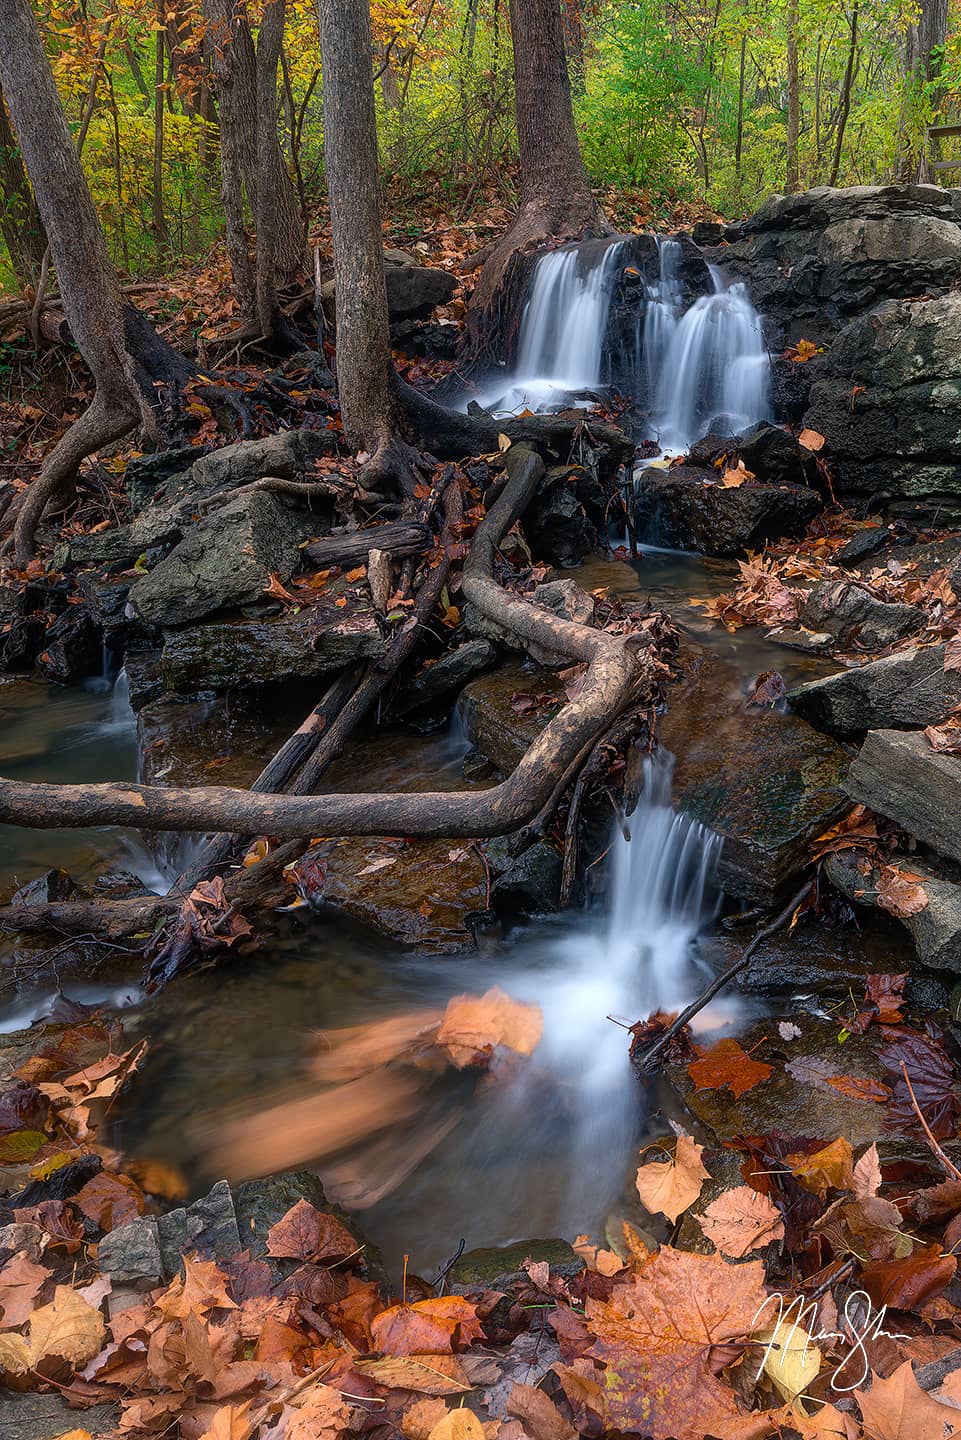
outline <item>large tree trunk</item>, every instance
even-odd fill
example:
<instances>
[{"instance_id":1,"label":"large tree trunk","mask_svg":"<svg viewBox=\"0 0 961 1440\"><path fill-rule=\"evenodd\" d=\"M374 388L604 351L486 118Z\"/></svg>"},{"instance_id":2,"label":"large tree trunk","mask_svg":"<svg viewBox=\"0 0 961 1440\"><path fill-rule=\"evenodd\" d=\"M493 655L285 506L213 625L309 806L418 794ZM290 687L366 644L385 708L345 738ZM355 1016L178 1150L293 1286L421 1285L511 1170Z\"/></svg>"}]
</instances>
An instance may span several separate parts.
<instances>
[{"instance_id":1,"label":"large tree trunk","mask_svg":"<svg viewBox=\"0 0 961 1440\"><path fill-rule=\"evenodd\" d=\"M134 362L125 345L120 288L60 101L29 0L3 0L3 43L0 47L0 78L46 231L70 329L93 375L97 391L89 410L70 427L45 460L18 516L15 532L16 563L24 565L33 557L35 529L48 505L69 500L77 467L86 456L127 433L150 414L135 379Z\"/></svg>"},{"instance_id":2,"label":"large tree trunk","mask_svg":"<svg viewBox=\"0 0 961 1440\"><path fill-rule=\"evenodd\" d=\"M46 246L46 239L39 213L29 182L18 143L8 119L2 88L0 86L0 229L13 269L22 288L37 283Z\"/></svg>"},{"instance_id":3,"label":"large tree trunk","mask_svg":"<svg viewBox=\"0 0 961 1440\"><path fill-rule=\"evenodd\" d=\"M416 474L416 456L399 437L382 246L382 218L373 81L370 17L367 0L317 0L323 79L325 161L330 205L336 299L336 347L337 381L345 438L352 447L368 456L364 482L370 487L395 482L408 489Z\"/></svg>"},{"instance_id":4,"label":"large tree trunk","mask_svg":"<svg viewBox=\"0 0 961 1440\"><path fill-rule=\"evenodd\" d=\"M296 196L277 139L277 71L285 19L285 0L271 0L265 7L256 46L242 0L202 0L208 28L206 40L219 103L223 201L228 255L242 312L265 338L288 339L277 313L276 292L303 271L306 257L305 236ZM251 260L251 243L244 217L244 197L257 227L257 262Z\"/></svg>"},{"instance_id":5,"label":"large tree trunk","mask_svg":"<svg viewBox=\"0 0 961 1440\"><path fill-rule=\"evenodd\" d=\"M786 57L787 79L787 120L785 193L790 194L796 193L800 187L798 151L800 103L799 88L798 32L798 0L787 0L786 14L787 48Z\"/></svg>"},{"instance_id":6,"label":"large tree trunk","mask_svg":"<svg viewBox=\"0 0 961 1440\"><path fill-rule=\"evenodd\" d=\"M470 317L475 336L490 310L491 302L516 251L552 241L602 236L611 230L593 195L579 149L574 119L559 0L510 0L515 76L515 102L519 157L519 209L508 231L487 257L472 298Z\"/></svg>"},{"instance_id":7,"label":"large tree trunk","mask_svg":"<svg viewBox=\"0 0 961 1440\"><path fill-rule=\"evenodd\" d=\"M902 148L898 163L898 174L903 181L924 178L925 156L919 140L917 122L913 114L918 111L921 87L937 80L942 66L942 52L947 30L947 0L920 0L920 13L916 22L908 26L904 51L905 93L901 128ZM942 96L936 91L931 97L933 111L937 114Z\"/></svg>"}]
</instances>

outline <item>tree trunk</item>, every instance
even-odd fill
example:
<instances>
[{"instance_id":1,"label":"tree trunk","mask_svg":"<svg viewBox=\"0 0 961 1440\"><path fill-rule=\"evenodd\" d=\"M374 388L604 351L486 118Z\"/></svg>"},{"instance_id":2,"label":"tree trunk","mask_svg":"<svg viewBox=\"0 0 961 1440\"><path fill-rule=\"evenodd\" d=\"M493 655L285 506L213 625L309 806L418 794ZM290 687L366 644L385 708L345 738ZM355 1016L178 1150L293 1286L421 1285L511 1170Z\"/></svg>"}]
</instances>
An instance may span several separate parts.
<instances>
[{"instance_id":1,"label":"tree trunk","mask_svg":"<svg viewBox=\"0 0 961 1440\"><path fill-rule=\"evenodd\" d=\"M919 105L922 87L937 80L942 66L941 48L944 44L947 30L947 0L920 0L920 14L916 23L909 25L906 33L904 58L905 86L901 131L903 146L898 162L898 175L903 180L917 179L925 159L919 136L919 115L923 115L925 107ZM936 115L941 102L940 90L930 96L932 110Z\"/></svg>"},{"instance_id":2,"label":"tree trunk","mask_svg":"<svg viewBox=\"0 0 961 1440\"><path fill-rule=\"evenodd\" d=\"M46 246L46 237L24 164L20 148L7 116L2 87L0 87L0 230L21 289L31 285L36 286Z\"/></svg>"},{"instance_id":3,"label":"tree trunk","mask_svg":"<svg viewBox=\"0 0 961 1440\"><path fill-rule=\"evenodd\" d=\"M157 28L155 35L155 68L153 102L154 116L152 189L152 220L158 249L163 256L169 256L170 248L163 198L164 146L165 59L166 52L164 28ZM157 13L158 27L163 27L163 0L158 0Z\"/></svg>"},{"instance_id":4,"label":"tree trunk","mask_svg":"<svg viewBox=\"0 0 961 1440\"><path fill-rule=\"evenodd\" d=\"M786 15L787 43L787 121L785 190L787 194L797 193L799 187L799 165L798 152L800 99L799 94L798 27L798 0L787 0Z\"/></svg>"},{"instance_id":5,"label":"tree trunk","mask_svg":"<svg viewBox=\"0 0 961 1440\"><path fill-rule=\"evenodd\" d=\"M847 121L850 112L852 85L857 48L859 7L859 0L854 0L852 11L850 17L850 43L842 92L833 164L829 182L830 186L836 186L839 176L843 143Z\"/></svg>"},{"instance_id":6,"label":"tree trunk","mask_svg":"<svg viewBox=\"0 0 961 1440\"><path fill-rule=\"evenodd\" d=\"M515 102L519 157L519 209L508 231L486 259L471 301L469 317L475 344L492 307L492 301L514 254L521 249L551 241L603 236L611 231L592 193L579 148L574 120L559 0L510 0L515 76Z\"/></svg>"},{"instance_id":7,"label":"tree trunk","mask_svg":"<svg viewBox=\"0 0 961 1440\"><path fill-rule=\"evenodd\" d=\"M34 556L34 533L47 505L70 499L76 469L86 456L127 433L149 414L134 377L134 363L125 346L120 288L42 43L30 0L4 0L4 41L0 49L0 78L44 224L70 328L95 380L96 391L89 409L67 431L46 458L19 513L15 531L16 562L22 567Z\"/></svg>"},{"instance_id":8,"label":"tree trunk","mask_svg":"<svg viewBox=\"0 0 961 1440\"><path fill-rule=\"evenodd\" d=\"M331 218L336 299L336 349L337 381L345 438L352 447L370 457L364 473L367 486L397 481L407 489L415 476L415 454L399 439L382 246L382 221L369 8L365 0L317 0L322 67L325 158Z\"/></svg>"}]
</instances>

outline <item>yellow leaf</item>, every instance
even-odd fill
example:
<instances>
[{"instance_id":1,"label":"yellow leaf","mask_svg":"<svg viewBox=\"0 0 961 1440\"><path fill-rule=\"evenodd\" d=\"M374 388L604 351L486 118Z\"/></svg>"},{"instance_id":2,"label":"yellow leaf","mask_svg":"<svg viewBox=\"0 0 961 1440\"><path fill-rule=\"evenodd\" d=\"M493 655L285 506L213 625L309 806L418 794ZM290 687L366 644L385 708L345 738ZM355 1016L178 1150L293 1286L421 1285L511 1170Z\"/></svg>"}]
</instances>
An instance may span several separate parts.
<instances>
[{"instance_id":1,"label":"yellow leaf","mask_svg":"<svg viewBox=\"0 0 961 1440\"><path fill-rule=\"evenodd\" d=\"M636 1187L642 1202L649 1211L664 1213L674 1224L680 1214L689 1207L700 1194L704 1180L710 1178L700 1159L704 1149L687 1135L680 1135L677 1141L674 1158L663 1162L653 1162L641 1166L637 1172Z\"/></svg>"},{"instance_id":2,"label":"yellow leaf","mask_svg":"<svg viewBox=\"0 0 961 1440\"><path fill-rule=\"evenodd\" d=\"M821 1355L808 1333L792 1319L784 1317L775 1328L753 1337L766 1348L761 1370L785 1399L790 1403L807 1390L820 1371Z\"/></svg>"},{"instance_id":3,"label":"yellow leaf","mask_svg":"<svg viewBox=\"0 0 961 1440\"><path fill-rule=\"evenodd\" d=\"M512 442L510 437L503 433L498 433L498 446L501 451L505 451L510 447Z\"/></svg>"},{"instance_id":4,"label":"yellow leaf","mask_svg":"<svg viewBox=\"0 0 961 1440\"><path fill-rule=\"evenodd\" d=\"M825 436L810 428L806 428L801 430L798 436L798 443L804 448L813 453L821 450L825 443Z\"/></svg>"},{"instance_id":5,"label":"yellow leaf","mask_svg":"<svg viewBox=\"0 0 961 1440\"><path fill-rule=\"evenodd\" d=\"M430 1431L429 1440L485 1440L484 1430L479 1419L467 1408L459 1408L448 1412Z\"/></svg>"},{"instance_id":6,"label":"yellow leaf","mask_svg":"<svg viewBox=\"0 0 961 1440\"><path fill-rule=\"evenodd\" d=\"M53 1302L35 1311L30 1318L29 1352L32 1363L54 1356L61 1358L76 1366L83 1365L100 1351L103 1345L104 1323L102 1315L69 1286L57 1286Z\"/></svg>"},{"instance_id":7,"label":"yellow leaf","mask_svg":"<svg viewBox=\"0 0 961 1440\"><path fill-rule=\"evenodd\" d=\"M31 1369L31 1363L30 1352L26 1341L23 1336L13 1333L0 1334L0 1373L6 1373L14 1375L22 1375Z\"/></svg>"}]
</instances>

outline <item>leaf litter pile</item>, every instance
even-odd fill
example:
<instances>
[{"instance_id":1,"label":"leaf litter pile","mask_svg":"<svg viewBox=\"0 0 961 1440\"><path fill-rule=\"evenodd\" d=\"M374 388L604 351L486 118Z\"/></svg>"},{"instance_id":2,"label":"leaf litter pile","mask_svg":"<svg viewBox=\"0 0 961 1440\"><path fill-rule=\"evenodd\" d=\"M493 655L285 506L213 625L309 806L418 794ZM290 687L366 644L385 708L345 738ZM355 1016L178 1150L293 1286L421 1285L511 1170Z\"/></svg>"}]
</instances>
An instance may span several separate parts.
<instances>
[{"instance_id":1,"label":"leaf litter pile","mask_svg":"<svg viewBox=\"0 0 961 1440\"><path fill-rule=\"evenodd\" d=\"M136 1273L127 1238L168 1219L188 1192L177 1171L159 1162L125 1159L103 1138L142 1068L147 1042L124 1048L118 1025L97 1019L39 1029L36 1052L6 1079L0 1098L0 1151L10 1179L0 1227L0 1378L10 1400L27 1405L31 1391L59 1396L65 1438L176 1436L186 1440L333 1440L352 1435L413 1440L570 1440L624 1435L679 1440L839 1437L843 1440L944 1440L961 1435L961 1293L955 1252L961 1241L961 1172L953 1164L960 1112L950 1034L914 1028L905 1012L904 975L872 975L838 1035L871 1039L887 1082L866 1082L799 1059L794 1070L882 1110L892 1144L855 1153L845 1138L805 1134L803 1114L791 1117L797 1130L735 1137L726 1167L684 1130L641 1155L635 1184L645 1223L623 1220L599 1242L580 1235L573 1265L529 1258L496 1288L448 1286L449 1264L432 1283L408 1273L393 1287L349 1216L300 1196L230 1250L202 1226L165 1261L163 1276ZM541 1035L540 1011L493 992L458 997L442 1010L332 1033L316 1067L328 1097L394 1066L474 1072L486 1084L533 1052ZM668 1063L684 1068L695 1088L739 1095L776 1080L776 1044L765 1059L730 1039L700 1048L685 1029L672 1038ZM664 1028L666 1016L635 1026L635 1044ZM96 1406L111 1417L106 1427L85 1428L84 1411ZM800 1028L782 1020L778 1039L789 1044Z\"/></svg>"}]
</instances>

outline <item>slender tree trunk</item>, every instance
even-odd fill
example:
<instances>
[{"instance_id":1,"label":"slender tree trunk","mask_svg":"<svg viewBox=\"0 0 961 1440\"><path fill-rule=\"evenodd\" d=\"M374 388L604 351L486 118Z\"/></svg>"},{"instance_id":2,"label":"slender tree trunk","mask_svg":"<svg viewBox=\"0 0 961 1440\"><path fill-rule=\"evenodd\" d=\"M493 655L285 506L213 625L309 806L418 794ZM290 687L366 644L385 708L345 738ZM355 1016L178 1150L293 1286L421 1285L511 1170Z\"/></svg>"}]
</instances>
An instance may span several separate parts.
<instances>
[{"instance_id":1,"label":"slender tree trunk","mask_svg":"<svg viewBox=\"0 0 961 1440\"><path fill-rule=\"evenodd\" d=\"M798 152L800 103L799 88L798 33L798 0L787 0L786 13L787 53L787 121L785 190L787 194L796 193L799 188L799 163Z\"/></svg>"},{"instance_id":2,"label":"slender tree trunk","mask_svg":"<svg viewBox=\"0 0 961 1440\"><path fill-rule=\"evenodd\" d=\"M829 184L835 187L839 176L845 131L850 110L852 85L857 48L859 9L859 0L853 0L853 6L850 17L850 43L842 92L834 155Z\"/></svg>"},{"instance_id":3,"label":"slender tree trunk","mask_svg":"<svg viewBox=\"0 0 961 1440\"><path fill-rule=\"evenodd\" d=\"M398 481L406 487L414 480L414 453L399 439L383 260L382 213L373 82L370 18L368 0L317 0L322 67L325 161L330 205L336 299L336 346L337 380L345 436L349 444L368 456L366 484Z\"/></svg>"},{"instance_id":4,"label":"slender tree trunk","mask_svg":"<svg viewBox=\"0 0 961 1440\"><path fill-rule=\"evenodd\" d=\"M22 288L37 283L46 246L46 238L39 212L29 181L18 142L8 119L2 88L0 88L0 230L18 281Z\"/></svg>"},{"instance_id":5,"label":"slender tree trunk","mask_svg":"<svg viewBox=\"0 0 961 1440\"><path fill-rule=\"evenodd\" d=\"M592 193L579 148L573 111L559 0L510 0L515 76L515 98L520 174L519 210L509 230L486 259L471 302L471 318L475 325L489 312L493 297L515 252L539 243L608 234L610 228Z\"/></svg>"},{"instance_id":6,"label":"slender tree trunk","mask_svg":"<svg viewBox=\"0 0 961 1440\"><path fill-rule=\"evenodd\" d=\"M747 48L747 33L745 32L741 38L739 62L737 116L736 133L735 160L735 174L739 181L741 177L743 141L745 87Z\"/></svg>"},{"instance_id":7,"label":"slender tree trunk","mask_svg":"<svg viewBox=\"0 0 961 1440\"><path fill-rule=\"evenodd\" d=\"M16 560L22 567L33 557L35 529L48 505L69 500L77 467L87 455L128 433L148 413L134 376L134 364L124 342L123 304L118 281L58 95L29 0L4 0L4 38L0 50L0 77L46 231L70 329L93 375L96 389L90 408L71 426L48 455L21 508L15 530Z\"/></svg>"},{"instance_id":8,"label":"slender tree trunk","mask_svg":"<svg viewBox=\"0 0 961 1440\"><path fill-rule=\"evenodd\" d=\"M164 29L158 28L155 35L155 69L153 103L154 114L152 196L152 215L154 232L159 251L164 255L169 255L170 247L163 197L165 72L166 45ZM157 17L159 26L163 25L164 6L162 0L158 0Z\"/></svg>"}]
</instances>

